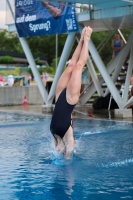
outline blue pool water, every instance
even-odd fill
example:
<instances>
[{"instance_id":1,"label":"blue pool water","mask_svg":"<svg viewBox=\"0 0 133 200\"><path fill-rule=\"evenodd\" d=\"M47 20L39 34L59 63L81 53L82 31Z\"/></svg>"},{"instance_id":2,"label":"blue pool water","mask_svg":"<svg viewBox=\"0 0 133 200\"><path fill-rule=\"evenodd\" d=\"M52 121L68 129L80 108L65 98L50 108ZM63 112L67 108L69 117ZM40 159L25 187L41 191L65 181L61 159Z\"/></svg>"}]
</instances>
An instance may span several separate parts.
<instances>
[{"instance_id":1,"label":"blue pool water","mask_svg":"<svg viewBox=\"0 0 133 200\"><path fill-rule=\"evenodd\" d=\"M0 200L80 200L84 199L91 200L106 200L133 199L133 123L108 121L91 119L74 119L74 135L76 143L72 163L64 166L55 165L51 159L52 152L53 150L51 146L51 135L49 130L50 116L10 114L4 112L0 114L0 195Z\"/></svg>"}]
</instances>

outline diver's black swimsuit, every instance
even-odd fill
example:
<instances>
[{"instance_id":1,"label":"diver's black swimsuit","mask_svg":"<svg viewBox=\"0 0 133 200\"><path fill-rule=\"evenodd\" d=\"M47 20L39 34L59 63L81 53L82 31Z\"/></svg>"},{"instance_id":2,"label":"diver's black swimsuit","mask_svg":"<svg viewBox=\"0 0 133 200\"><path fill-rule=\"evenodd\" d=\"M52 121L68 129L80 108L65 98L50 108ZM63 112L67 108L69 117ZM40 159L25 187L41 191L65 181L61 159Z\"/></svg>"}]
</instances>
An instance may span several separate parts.
<instances>
[{"instance_id":1,"label":"diver's black swimsuit","mask_svg":"<svg viewBox=\"0 0 133 200\"><path fill-rule=\"evenodd\" d=\"M75 105L71 105L67 102L66 97L66 87L61 93L55 105L55 107L52 118L50 126L50 130L54 137L54 133L55 134L61 137L62 138L63 138L68 129L71 125L71 114L76 104Z\"/></svg>"}]
</instances>

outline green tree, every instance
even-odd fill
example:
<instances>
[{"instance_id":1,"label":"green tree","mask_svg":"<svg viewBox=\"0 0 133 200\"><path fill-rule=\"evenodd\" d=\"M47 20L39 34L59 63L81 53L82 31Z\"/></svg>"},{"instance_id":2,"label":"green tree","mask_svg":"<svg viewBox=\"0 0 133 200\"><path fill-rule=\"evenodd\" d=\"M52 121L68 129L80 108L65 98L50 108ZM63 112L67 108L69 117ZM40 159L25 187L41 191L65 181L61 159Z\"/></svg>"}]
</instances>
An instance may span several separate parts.
<instances>
[{"instance_id":1,"label":"green tree","mask_svg":"<svg viewBox=\"0 0 133 200\"><path fill-rule=\"evenodd\" d=\"M17 33L8 32L7 30L0 30L0 49L1 51L12 52L21 52L19 53L23 52L23 50L20 43L18 38Z\"/></svg>"},{"instance_id":2,"label":"green tree","mask_svg":"<svg viewBox=\"0 0 133 200\"><path fill-rule=\"evenodd\" d=\"M55 68L56 68L56 58L53 58L51 64L50 65ZM57 63L59 63L60 57L57 58Z\"/></svg>"},{"instance_id":3,"label":"green tree","mask_svg":"<svg viewBox=\"0 0 133 200\"><path fill-rule=\"evenodd\" d=\"M37 64L40 60L39 56L38 58L34 59Z\"/></svg>"},{"instance_id":4,"label":"green tree","mask_svg":"<svg viewBox=\"0 0 133 200\"><path fill-rule=\"evenodd\" d=\"M55 35L50 35L46 36L42 36L32 37L27 38L28 43L33 54L35 54L45 56L52 67L55 68L55 63L52 62L56 62L52 60L55 59L55 44L56 42ZM6 30L1 30L0 33L0 50L3 51L15 52L22 53L23 51L20 42L18 38L17 33L11 33ZM113 36L107 43L100 53L100 55L106 66L111 59L112 55L111 42L113 38ZM101 32L94 32L92 35L92 40L96 47L98 46L100 42L101 42L108 32L109 31L105 31ZM58 37L58 57L60 57L62 53L64 46L66 40L67 34L59 34ZM127 40L131 32L131 29L125 29L121 30L126 40ZM77 45L76 41L75 43L68 59L70 59Z\"/></svg>"},{"instance_id":5,"label":"green tree","mask_svg":"<svg viewBox=\"0 0 133 200\"><path fill-rule=\"evenodd\" d=\"M40 36L27 38L28 43L32 52L32 53L45 56L48 60L49 63L51 63L53 58L55 58L55 35L49 35L47 36ZM65 34L60 34L58 39L59 43L58 44L58 52L59 58L61 54L63 49L66 38L67 35Z\"/></svg>"},{"instance_id":6,"label":"green tree","mask_svg":"<svg viewBox=\"0 0 133 200\"><path fill-rule=\"evenodd\" d=\"M13 58L10 56L3 56L1 57L0 58L0 64L9 64L13 62Z\"/></svg>"}]
</instances>

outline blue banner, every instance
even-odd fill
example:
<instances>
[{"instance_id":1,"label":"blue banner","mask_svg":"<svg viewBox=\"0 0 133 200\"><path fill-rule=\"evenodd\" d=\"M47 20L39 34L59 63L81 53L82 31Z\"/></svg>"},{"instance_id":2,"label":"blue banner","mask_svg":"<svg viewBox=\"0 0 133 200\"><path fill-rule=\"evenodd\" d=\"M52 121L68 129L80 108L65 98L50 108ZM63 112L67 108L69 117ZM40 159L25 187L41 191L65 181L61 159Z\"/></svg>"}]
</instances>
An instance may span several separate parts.
<instances>
[{"instance_id":1,"label":"blue banner","mask_svg":"<svg viewBox=\"0 0 133 200\"><path fill-rule=\"evenodd\" d=\"M40 0L15 0L15 22L19 36L21 37L36 36L46 35L55 34L78 31L78 25L77 23L75 9L74 4L64 2L60 2L60 4L51 3L45 2L40 2Z\"/></svg>"}]
</instances>

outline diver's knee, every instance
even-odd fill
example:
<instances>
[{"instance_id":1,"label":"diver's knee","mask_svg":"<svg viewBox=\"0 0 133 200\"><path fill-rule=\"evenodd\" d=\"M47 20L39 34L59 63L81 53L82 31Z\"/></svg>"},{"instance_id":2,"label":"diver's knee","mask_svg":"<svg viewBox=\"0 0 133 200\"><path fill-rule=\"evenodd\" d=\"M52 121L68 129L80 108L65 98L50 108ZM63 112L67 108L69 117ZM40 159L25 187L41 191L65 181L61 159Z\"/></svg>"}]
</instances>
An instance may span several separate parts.
<instances>
[{"instance_id":1,"label":"diver's knee","mask_svg":"<svg viewBox=\"0 0 133 200\"><path fill-rule=\"evenodd\" d=\"M86 64L84 60L82 59L80 59L76 64L75 68L80 69Z\"/></svg>"},{"instance_id":2,"label":"diver's knee","mask_svg":"<svg viewBox=\"0 0 133 200\"><path fill-rule=\"evenodd\" d=\"M71 92L72 94L67 95L66 98L68 103L72 105L76 104L78 102L79 98L79 94L75 93L77 94Z\"/></svg>"},{"instance_id":3,"label":"diver's knee","mask_svg":"<svg viewBox=\"0 0 133 200\"><path fill-rule=\"evenodd\" d=\"M67 67L67 68L71 67L72 69L75 65L71 60Z\"/></svg>"},{"instance_id":4,"label":"diver's knee","mask_svg":"<svg viewBox=\"0 0 133 200\"><path fill-rule=\"evenodd\" d=\"M65 149L64 145L57 145L56 147L56 151L59 153L63 153L65 150Z\"/></svg>"}]
</instances>

